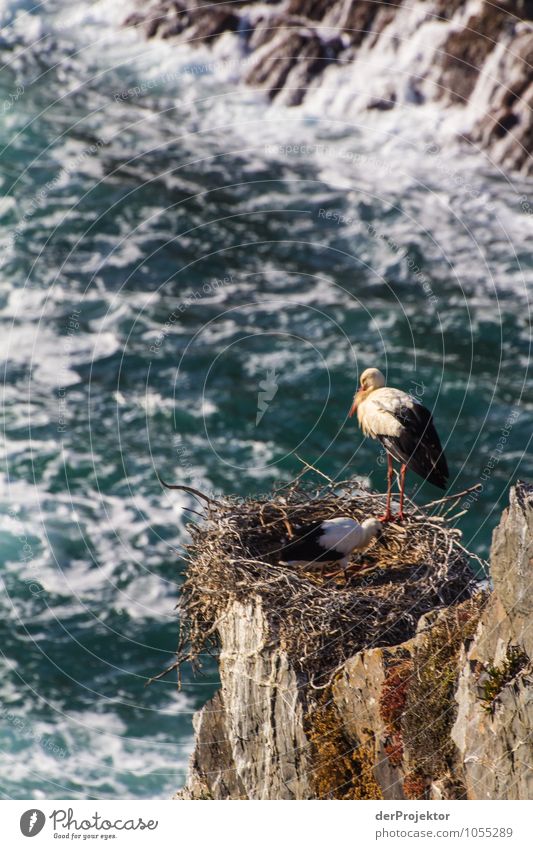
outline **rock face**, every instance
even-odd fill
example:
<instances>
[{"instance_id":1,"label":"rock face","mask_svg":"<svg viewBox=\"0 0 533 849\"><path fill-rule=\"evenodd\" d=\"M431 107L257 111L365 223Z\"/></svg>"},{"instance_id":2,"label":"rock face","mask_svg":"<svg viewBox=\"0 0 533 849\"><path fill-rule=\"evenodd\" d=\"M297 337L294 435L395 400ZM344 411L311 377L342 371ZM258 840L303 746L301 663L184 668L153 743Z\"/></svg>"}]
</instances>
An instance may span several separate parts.
<instances>
[{"instance_id":1,"label":"rock face","mask_svg":"<svg viewBox=\"0 0 533 849\"><path fill-rule=\"evenodd\" d=\"M473 642L464 652L461 661L462 668L457 694L458 714L451 734L464 764L466 785L469 798L492 799L529 799L533 797L533 672L530 659L533 655L533 595L531 591L533 576L533 488L520 483L511 493L510 505L494 534L491 566L495 589L482 616Z\"/></svg>"},{"instance_id":2,"label":"rock face","mask_svg":"<svg viewBox=\"0 0 533 849\"><path fill-rule=\"evenodd\" d=\"M309 745L304 729L304 705L295 672L290 668L286 652L269 644L267 624L259 600L254 604L233 603L220 625L221 652L219 661L221 690L195 717L196 749L191 762L190 776L185 794L188 798L279 799L312 799L313 792L309 777L310 772Z\"/></svg>"},{"instance_id":3,"label":"rock face","mask_svg":"<svg viewBox=\"0 0 533 849\"><path fill-rule=\"evenodd\" d=\"M158 0L141 6L127 18L125 24L142 28L147 37L177 38L192 45L215 40L224 33L235 33L235 54L243 59L243 79L250 85L265 90L269 97L288 105L298 104L324 80L322 99L328 105L333 102L345 117L369 109L382 109L438 102L451 113L453 126L459 125L461 137L487 150L495 162L528 175L533 173L533 3L528 0L428 0L384 2L377 0L285 0L281 2L236 2L214 5L192 0Z\"/></svg>"},{"instance_id":4,"label":"rock face","mask_svg":"<svg viewBox=\"0 0 533 849\"><path fill-rule=\"evenodd\" d=\"M533 576L533 488L521 483L511 490L510 505L494 534L491 562L494 591L488 596L481 592L455 606L439 608L421 617L415 637L399 645L360 651L344 663L327 686L318 691L296 673L283 647L271 635L259 600L233 604L219 625L221 690L195 717L196 744L187 785L176 797L197 799L424 798L520 799L533 798L533 674L530 658L533 651L533 599L528 589Z\"/></svg>"}]
</instances>

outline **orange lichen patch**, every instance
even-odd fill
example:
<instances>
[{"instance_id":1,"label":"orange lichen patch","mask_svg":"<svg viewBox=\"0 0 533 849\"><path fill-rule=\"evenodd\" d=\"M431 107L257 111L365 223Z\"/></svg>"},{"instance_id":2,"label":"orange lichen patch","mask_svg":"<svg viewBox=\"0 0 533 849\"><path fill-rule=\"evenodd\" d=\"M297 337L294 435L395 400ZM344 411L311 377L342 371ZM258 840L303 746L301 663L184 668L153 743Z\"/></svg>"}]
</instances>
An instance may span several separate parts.
<instances>
[{"instance_id":1,"label":"orange lichen patch","mask_svg":"<svg viewBox=\"0 0 533 849\"><path fill-rule=\"evenodd\" d=\"M306 725L306 732L311 744L313 771L313 780L316 798L345 800L354 799L383 799L382 793L374 775L374 752L371 740L364 745L354 746L345 733L340 715L331 697L331 692L328 688L323 694L317 707L310 712Z\"/></svg>"},{"instance_id":2,"label":"orange lichen patch","mask_svg":"<svg viewBox=\"0 0 533 849\"><path fill-rule=\"evenodd\" d=\"M406 798L414 800L427 798L428 785L427 781L421 773L415 771L408 774L403 782L403 791Z\"/></svg>"},{"instance_id":3,"label":"orange lichen patch","mask_svg":"<svg viewBox=\"0 0 533 849\"><path fill-rule=\"evenodd\" d=\"M387 672L380 697L379 705L381 717L385 724L388 736L384 749L392 766L400 766L403 758L404 748L402 734L401 722L406 703L408 690L412 679L413 663L411 658L407 657L394 662L390 667Z\"/></svg>"}]
</instances>

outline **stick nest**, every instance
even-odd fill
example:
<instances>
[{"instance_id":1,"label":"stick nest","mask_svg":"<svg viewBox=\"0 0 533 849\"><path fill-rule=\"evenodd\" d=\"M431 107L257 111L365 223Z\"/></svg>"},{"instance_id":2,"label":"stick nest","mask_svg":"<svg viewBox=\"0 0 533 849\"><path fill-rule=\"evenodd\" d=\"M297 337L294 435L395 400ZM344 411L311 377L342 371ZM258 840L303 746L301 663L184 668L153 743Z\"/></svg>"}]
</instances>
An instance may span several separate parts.
<instances>
[{"instance_id":1,"label":"stick nest","mask_svg":"<svg viewBox=\"0 0 533 849\"><path fill-rule=\"evenodd\" d=\"M204 522L188 525L193 540L187 547L188 567L180 598L180 643L176 660L165 673L187 661L198 667L202 652L217 653L219 646L218 627L234 601L260 603L265 616L272 645L278 645L287 651L295 668L313 688L326 687L342 663L361 649L398 644L413 636L420 616L434 608L456 604L471 596L477 585L471 565L472 556L461 546L461 533L446 516L458 501L449 506L455 495L420 509L410 502L408 516L402 524L386 524L383 537L352 557L348 578L330 567L322 577L319 568L283 565L279 560L279 550L303 524L346 515L359 521L384 513L384 496L363 490L352 482L305 488L300 477L297 482L265 499L209 501Z\"/></svg>"}]
</instances>

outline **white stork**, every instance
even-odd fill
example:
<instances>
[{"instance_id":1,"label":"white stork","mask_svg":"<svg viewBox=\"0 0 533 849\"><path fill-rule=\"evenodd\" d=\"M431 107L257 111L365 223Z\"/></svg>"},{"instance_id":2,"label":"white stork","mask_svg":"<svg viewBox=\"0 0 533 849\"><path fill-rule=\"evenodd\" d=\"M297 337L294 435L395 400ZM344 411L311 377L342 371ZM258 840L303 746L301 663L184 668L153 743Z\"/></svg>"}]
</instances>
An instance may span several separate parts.
<instances>
[{"instance_id":1,"label":"white stork","mask_svg":"<svg viewBox=\"0 0 533 849\"><path fill-rule=\"evenodd\" d=\"M373 539L382 534L382 525L379 519L371 518L365 520L360 524L354 519L347 517L341 517L308 524L299 528L296 536L280 550L280 562L314 564L318 562L323 566L328 563L339 563L345 574L351 555L354 551L366 548Z\"/></svg>"},{"instance_id":2,"label":"white stork","mask_svg":"<svg viewBox=\"0 0 533 849\"><path fill-rule=\"evenodd\" d=\"M355 396L349 413L351 417L356 411L360 426L364 434L380 441L386 450L388 463L386 513L380 520L387 521L393 519L390 508L393 471L393 458L401 463L400 480L400 508L397 516L399 520L404 519L403 507L406 469L410 469L439 488L445 489L449 473L446 459L430 411L408 394L398 389L386 387L384 375L377 368L368 368L361 374L360 387Z\"/></svg>"}]
</instances>

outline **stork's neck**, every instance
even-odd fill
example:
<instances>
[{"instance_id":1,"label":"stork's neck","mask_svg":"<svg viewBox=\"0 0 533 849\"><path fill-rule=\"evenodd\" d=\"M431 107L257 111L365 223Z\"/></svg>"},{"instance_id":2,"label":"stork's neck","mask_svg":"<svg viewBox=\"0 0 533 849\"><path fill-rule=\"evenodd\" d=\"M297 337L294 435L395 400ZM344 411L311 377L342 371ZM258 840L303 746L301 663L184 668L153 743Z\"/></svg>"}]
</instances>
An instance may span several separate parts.
<instances>
[{"instance_id":1,"label":"stork's neck","mask_svg":"<svg viewBox=\"0 0 533 849\"><path fill-rule=\"evenodd\" d=\"M371 524L371 520L365 520L361 525L361 536L363 537L363 541L365 545L367 544L376 536L377 532L374 526L374 523Z\"/></svg>"},{"instance_id":2,"label":"stork's neck","mask_svg":"<svg viewBox=\"0 0 533 849\"><path fill-rule=\"evenodd\" d=\"M373 529L369 527L364 527L363 530L364 543L366 544L370 542L374 535L375 535Z\"/></svg>"},{"instance_id":3,"label":"stork's neck","mask_svg":"<svg viewBox=\"0 0 533 849\"><path fill-rule=\"evenodd\" d=\"M374 536L374 532L371 527L366 526L363 522L361 525L355 527L346 534L343 541L343 545L352 550L355 548L360 548L367 545Z\"/></svg>"}]
</instances>

